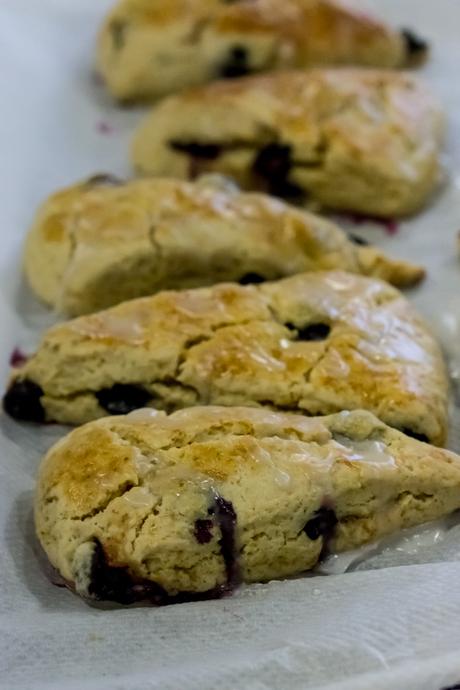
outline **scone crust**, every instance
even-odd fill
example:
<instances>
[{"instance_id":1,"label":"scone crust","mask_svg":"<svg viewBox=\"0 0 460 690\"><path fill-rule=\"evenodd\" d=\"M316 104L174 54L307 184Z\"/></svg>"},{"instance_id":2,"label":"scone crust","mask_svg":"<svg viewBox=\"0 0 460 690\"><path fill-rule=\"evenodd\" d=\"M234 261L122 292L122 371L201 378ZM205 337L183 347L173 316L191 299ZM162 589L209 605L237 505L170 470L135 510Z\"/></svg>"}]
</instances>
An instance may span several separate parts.
<instances>
[{"instance_id":1,"label":"scone crust","mask_svg":"<svg viewBox=\"0 0 460 690\"><path fill-rule=\"evenodd\" d=\"M271 188L274 194L285 195L303 191L308 198L324 206L385 217L400 216L414 213L424 205L439 184L439 153L444 131L444 117L438 102L421 82L408 74L371 70L344 69L290 71L217 83L187 91L164 100L141 124L134 137L132 155L134 167L141 173L158 175L173 174L177 177L187 178L194 175L195 159L186 149L187 145L214 146L215 156L200 159L200 168L234 176L243 187ZM269 161L270 169L260 170L268 153L273 156L273 147L283 159ZM275 165L284 166L285 179L276 179L272 173Z\"/></svg>"},{"instance_id":2,"label":"scone crust","mask_svg":"<svg viewBox=\"0 0 460 690\"><path fill-rule=\"evenodd\" d=\"M118 385L129 386L125 394L136 399L131 408L147 405L168 410L202 404L267 406L322 415L346 409L366 408L390 425L424 436L436 445L444 443L446 435L447 378L439 346L424 323L401 293L381 281L336 271L301 274L279 281L246 287L223 283L212 288L163 292L153 297L130 301L108 310L53 327L45 335L36 354L13 373L12 385L4 400L5 409L13 409L18 391L24 381L41 388L40 402L46 419L77 424L111 413L126 397Z\"/></svg>"},{"instance_id":3,"label":"scone crust","mask_svg":"<svg viewBox=\"0 0 460 690\"><path fill-rule=\"evenodd\" d=\"M176 594L221 593L241 581L252 582L293 575L314 567L326 548L338 551L358 547L389 533L445 515L460 507L460 459L454 454L408 438L364 411L346 412L318 419L257 409L206 407L180 411L168 417L162 413L151 416L144 409L131 415L100 420L73 431L49 451L40 468L35 504L35 517L38 537L53 566L78 593L97 599L111 598L126 604L146 597L158 602Z\"/></svg>"},{"instance_id":4,"label":"scone crust","mask_svg":"<svg viewBox=\"0 0 460 690\"><path fill-rule=\"evenodd\" d=\"M198 287L228 280L270 280L310 270L339 269L379 277L402 287L413 285L423 279L424 269L404 261L392 259L376 248L357 246L332 222L264 195L243 193L220 176L205 176L196 183L160 178L114 183L100 175L53 194L42 206L27 238L24 259L26 277L38 296L55 309L73 315L93 312L129 299L155 293L159 290Z\"/></svg>"},{"instance_id":5,"label":"scone crust","mask_svg":"<svg viewBox=\"0 0 460 690\"><path fill-rule=\"evenodd\" d=\"M355 10L345 3L335 0L241 0L236 3L226 3L219 0L168 0L167 4L159 0L123 0L114 7L102 27L98 41L97 66L112 94L120 100L136 100L160 97L188 86L209 82L219 77L297 67L303 68L319 65L359 65L386 68L402 67L410 61L404 35L371 15Z\"/></svg>"}]
</instances>

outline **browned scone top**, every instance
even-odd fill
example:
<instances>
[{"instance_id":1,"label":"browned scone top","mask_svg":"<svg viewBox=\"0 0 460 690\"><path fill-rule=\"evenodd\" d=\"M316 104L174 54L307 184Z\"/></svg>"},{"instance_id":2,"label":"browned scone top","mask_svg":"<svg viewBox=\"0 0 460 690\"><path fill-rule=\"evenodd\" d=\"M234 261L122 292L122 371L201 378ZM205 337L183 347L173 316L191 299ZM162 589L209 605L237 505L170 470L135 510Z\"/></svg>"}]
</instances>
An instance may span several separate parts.
<instances>
[{"instance_id":1,"label":"browned scone top","mask_svg":"<svg viewBox=\"0 0 460 690\"><path fill-rule=\"evenodd\" d=\"M357 411L316 418L252 408L197 407L167 415L150 410L139 410L123 417L113 417L93 422L72 432L50 450L40 468L35 504L36 532L51 563L72 588L85 597L128 604L144 601L157 603L224 594L241 582L263 581L294 575L313 568L324 553L356 548L398 530L438 518L460 508L460 457L420 442L387 427L369 412Z\"/></svg>"},{"instance_id":2,"label":"browned scone top","mask_svg":"<svg viewBox=\"0 0 460 690\"><path fill-rule=\"evenodd\" d=\"M109 414L120 414L145 405L168 410L204 404L264 406L307 413L313 415L360 408L369 409L388 424L441 445L445 441L447 422L447 379L439 347L424 322L401 293L384 282L338 271L308 273L269 283L245 287L235 284L221 284L211 288L166 292L133 301L53 327L44 336L36 354L15 371L3 407L15 418L78 424Z\"/></svg>"},{"instance_id":3,"label":"browned scone top","mask_svg":"<svg viewBox=\"0 0 460 690\"><path fill-rule=\"evenodd\" d=\"M374 246L357 246L332 222L264 195L243 193L221 176L203 176L196 184L162 177L124 182L110 176L97 176L55 193L40 208L26 242L24 262L27 279L38 296L56 309L74 315L93 312L132 298L153 294L161 290L204 286L230 280L247 283L274 279L302 272L337 268L382 278L398 286L407 287L420 281L424 275L423 268L407 262L390 258Z\"/></svg>"},{"instance_id":4,"label":"browned scone top","mask_svg":"<svg viewBox=\"0 0 460 690\"><path fill-rule=\"evenodd\" d=\"M386 217L413 213L426 203L439 183L439 158L444 128L444 117L438 102L424 84L406 73L358 69L318 70L292 71L220 82L189 90L166 99L152 110L135 134L132 152L134 166L140 173L190 178L201 172L219 172L232 176L245 188L266 190L278 196L300 200L305 198L325 206Z\"/></svg>"},{"instance_id":5,"label":"browned scone top","mask_svg":"<svg viewBox=\"0 0 460 690\"><path fill-rule=\"evenodd\" d=\"M422 61L427 55L428 45L411 31L394 29L378 18L337 0L241 0L235 2L213 0L120 0L106 18L100 33L97 50L97 66L112 94L121 101L157 98L169 93L224 77L237 77L255 72L272 71L282 68L305 67L320 65L358 65L385 68L399 68Z\"/></svg>"}]
</instances>

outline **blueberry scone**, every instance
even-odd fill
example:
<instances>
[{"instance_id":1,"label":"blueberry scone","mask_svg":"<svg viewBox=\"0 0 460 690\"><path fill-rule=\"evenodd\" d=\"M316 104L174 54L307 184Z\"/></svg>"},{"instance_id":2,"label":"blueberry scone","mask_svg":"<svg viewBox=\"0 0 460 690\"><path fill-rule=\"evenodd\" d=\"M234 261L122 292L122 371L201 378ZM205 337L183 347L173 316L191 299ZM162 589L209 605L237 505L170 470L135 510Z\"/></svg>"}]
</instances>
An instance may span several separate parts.
<instances>
[{"instance_id":1,"label":"blueberry scone","mask_svg":"<svg viewBox=\"0 0 460 690\"><path fill-rule=\"evenodd\" d=\"M384 217L405 215L416 211L427 201L439 182L439 155L443 137L444 119L440 106L424 85L409 75L395 72L350 69L330 70L292 71L219 82L169 97L152 110L135 134L132 152L133 163L138 173L191 178L202 172L218 172L234 177L243 188L267 191L284 198Z\"/></svg>"},{"instance_id":2,"label":"blueberry scone","mask_svg":"<svg viewBox=\"0 0 460 690\"><path fill-rule=\"evenodd\" d=\"M202 404L265 406L280 410L291 410L314 415L361 408L370 410L388 424L438 445L445 441L447 382L439 347L409 302L395 289L381 281L339 272L305 273L276 282L257 285L220 284L212 288L166 292L133 301L53 327L45 335L36 354L15 370L3 403L6 411L17 419L78 424L109 414L122 414L146 406L169 411Z\"/></svg>"},{"instance_id":3,"label":"blueberry scone","mask_svg":"<svg viewBox=\"0 0 460 690\"><path fill-rule=\"evenodd\" d=\"M361 546L398 530L436 519L460 508L460 457L410 438L386 426L369 412L357 411L315 418L251 408L197 407L167 415L144 409L124 416L95 421L74 431L52 448L40 467L35 506L37 535L51 563L70 588L89 599L114 601L128 605L136 602L165 603L200 597L216 597L230 591L240 582L257 582L298 574L313 568L327 550L338 552Z\"/></svg>"},{"instance_id":4,"label":"blueberry scone","mask_svg":"<svg viewBox=\"0 0 460 690\"><path fill-rule=\"evenodd\" d=\"M225 281L258 282L306 271L337 268L379 277L399 286L413 285L423 278L423 269L406 262L391 259L374 247L356 245L335 225L315 215L296 209L265 195L242 193L217 176L206 176L197 184L170 179L154 178L124 183L110 177L99 176L57 193L45 202L27 239L25 257L25 268L29 283L39 297L59 310L75 315L92 312L132 298L152 294L163 289L203 286Z\"/></svg>"},{"instance_id":5,"label":"blueberry scone","mask_svg":"<svg viewBox=\"0 0 460 690\"><path fill-rule=\"evenodd\" d=\"M287 68L331 64L350 64L389 68L403 67L424 60L429 46L411 31L394 29L369 14L355 10L339 0L241 0L234 2L221 0L120 0L107 18L99 35L97 62L98 69L114 98L127 101L160 97L188 86L202 84L219 78L238 77L252 73Z\"/></svg>"}]
</instances>

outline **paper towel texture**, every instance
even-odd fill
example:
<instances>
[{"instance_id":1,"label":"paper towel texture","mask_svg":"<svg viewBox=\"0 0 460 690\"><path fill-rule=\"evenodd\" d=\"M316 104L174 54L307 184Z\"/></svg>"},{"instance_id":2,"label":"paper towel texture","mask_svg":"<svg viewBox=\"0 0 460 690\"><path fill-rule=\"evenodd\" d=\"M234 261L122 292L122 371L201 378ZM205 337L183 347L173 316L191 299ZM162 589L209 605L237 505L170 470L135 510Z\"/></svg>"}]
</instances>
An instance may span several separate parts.
<instances>
[{"instance_id":1,"label":"paper towel texture","mask_svg":"<svg viewBox=\"0 0 460 690\"><path fill-rule=\"evenodd\" d=\"M65 431L56 426L34 429L0 417L0 518L1 522L0 615L0 688L7 690L216 690L295 690L317 688L324 690L437 690L460 682L460 520L455 519L356 557L345 574L309 577L244 588L231 599L150 609L100 610L91 608L67 591L52 586L40 570L34 551L31 505L35 474L41 454ZM141 110L121 110L112 105L90 70L95 32L110 0L3 0L0 6L0 34L2 114L0 129L2 160L0 171L2 235L0 255L0 369L2 385L7 377L9 355L15 346L32 349L39 331L55 318L36 303L23 285L19 267L21 242L38 203L56 188L98 171L128 175L127 150L132 131L142 114ZM452 0L375 0L371 3L384 16L402 26L416 28L433 43L432 59L421 72L447 106L451 122L446 159L451 179L430 209L418 217L399 226L399 232L390 236L379 226L355 225L352 231L364 234L389 252L426 265L430 273L425 284L408 295L429 320L460 369L460 327L448 325L460 317L460 267L456 254L456 235L460 227L460 89L458 85L460 6ZM460 411L452 408L451 447L460 451ZM344 562L334 565L339 573L348 565Z\"/></svg>"}]
</instances>

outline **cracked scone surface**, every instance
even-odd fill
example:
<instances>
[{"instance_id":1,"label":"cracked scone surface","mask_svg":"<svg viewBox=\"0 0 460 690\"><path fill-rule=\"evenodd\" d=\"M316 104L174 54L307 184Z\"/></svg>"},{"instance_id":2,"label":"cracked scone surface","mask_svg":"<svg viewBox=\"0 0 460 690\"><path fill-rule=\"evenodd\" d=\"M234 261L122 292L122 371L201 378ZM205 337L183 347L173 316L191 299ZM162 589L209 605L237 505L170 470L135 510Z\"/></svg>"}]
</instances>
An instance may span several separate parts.
<instances>
[{"instance_id":1,"label":"cracked scone surface","mask_svg":"<svg viewBox=\"0 0 460 690\"><path fill-rule=\"evenodd\" d=\"M120 100L134 100L160 97L188 86L201 84L222 77L237 77L255 72L271 71L285 67L305 67L324 64L351 64L390 68L402 67L424 57L428 46L410 33L393 29L375 17L353 9L338 0L244 0L234 3L216 0L123 0L118 2L108 16L100 33L97 54L97 65L111 93Z\"/></svg>"},{"instance_id":2,"label":"cracked scone surface","mask_svg":"<svg viewBox=\"0 0 460 690\"><path fill-rule=\"evenodd\" d=\"M109 599L128 604L144 599L161 604L178 595L220 595L242 581L253 582L289 576L312 569L326 550L340 551L355 548L403 528L441 517L460 507L460 458L450 452L416 441L384 425L368 412L358 411L317 418L250 408L197 407L167 415L146 410L93 422L71 433L51 449L40 467L35 506L36 533L52 565L76 592L93 599Z\"/></svg>"},{"instance_id":3,"label":"cracked scone surface","mask_svg":"<svg viewBox=\"0 0 460 690\"><path fill-rule=\"evenodd\" d=\"M229 280L248 282L270 280L310 270L339 269L379 277L399 286L413 285L423 278L424 272L421 267L388 257L375 247L356 245L333 223L264 195L243 193L222 177L205 176L195 183L163 178L136 180L124 183L109 176L98 176L53 194L42 206L27 238L24 263L28 281L39 297L52 306L71 315L90 313L132 298L149 295L164 289L196 287Z\"/></svg>"},{"instance_id":4,"label":"cracked scone surface","mask_svg":"<svg viewBox=\"0 0 460 690\"><path fill-rule=\"evenodd\" d=\"M318 69L309 71L291 71L216 83L167 98L150 113L135 134L132 151L133 164L139 173L191 178L199 171L216 171L232 176L245 188L260 189L285 198L302 199L302 195L326 207L349 210L380 216L409 215L422 207L439 183L439 155L444 129L444 116L438 103L423 84L408 74L371 70L343 69Z\"/></svg>"},{"instance_id":5,"label":"cracked scone surface","mask_svg":"<svg viewBox=\"0 0 460 690\"><path fill-rule=\"evenodd\" d=\"M446 434L447 378L439 347L423 321L401 293L384 282L337 271L302 274L274 282L245 287L234 284L221 284L211 288L166 292L133 301L53 327L44 336L37 353L20 368L13 371L13 379L4 398L4 408L16 418L77 424L108 414L122 414L145 405L167 410L203 404L268 406L316 415L358 408L369 409L387 423L442 445Z\"/></svg>"}]
</instances>

